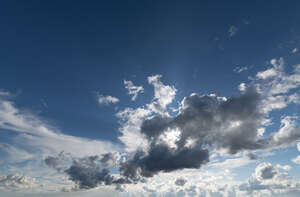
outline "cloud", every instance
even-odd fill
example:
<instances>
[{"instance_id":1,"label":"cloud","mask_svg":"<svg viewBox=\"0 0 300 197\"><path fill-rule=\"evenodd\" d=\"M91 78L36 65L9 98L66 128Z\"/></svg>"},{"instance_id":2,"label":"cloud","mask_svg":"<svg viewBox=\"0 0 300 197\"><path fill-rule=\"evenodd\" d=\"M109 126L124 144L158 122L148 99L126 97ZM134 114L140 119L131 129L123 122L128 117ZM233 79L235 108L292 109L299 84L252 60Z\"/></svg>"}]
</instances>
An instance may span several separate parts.
<instances>
[{"instance_id":1,"label":"cloud","mask_svg":"<svg viewBox=\"0 0 300 197\"><path fill-rule=\"evenodd\" d=\"M167 85L164 85L160 80L160 78L163 76L161 75L156 75L152 76L149 76L148 79L148 83L154 86L154 98L152 103L147 106L153 111L162 115L167 115L166 108L167 105L171 103L175 97L177 91L175 87Z\"/></svg>"},{"instance_id":2,"label":"cloud","mask_svg":"<svg viewBox=\"0 0 300 197\"><path fill-rule=\"evenodd\" d=\"M99 94L97 100L98 98L98 103L101 105L107 105L117 103L119 102L119 99L115 97L111 96L106 96Z\"/></svg>"},{"instance_id":3,"label":"cloud","mask_svg":"<svg viewBox=\"0 0 300 197\"><path fill-rule=\"evenodd\" d=\"M297 53L298 52L298 48L294 48L292 51L292 53Z\"/></svg>"},{"instance_id":4,"label":"cloud","mask_svg":"<svg viewBox=\"0 0 300 197\"><path fill-rule=\"evenodd\" d=\"M140 131L141 126L143 122L146 118L151 116L154 114L160 114L163 116L169 116L166 108L169 104L173 102L176 94L176 90L175 87L163 84L160 80L161 75L156 75L148 77L148 83L154 86L154 97L151 103L144 105L146 106L139 107L135 109L131 108L126 108L123 110L118 112L116 115L120 120L121 125L119 129L122 135L119 138L121 142L125 144L126 151L131 152L135 151L140 148L144 149L149 145L147 141Z\"/></svg>"},{"instance_id":5,"label":"cloud","mask_svg":"<svg viewBox=\"0 0 300 197\"><path fill-rule=\"evenodd\" d=\"M18 163L26 161L31 159L35 157L34 155L26 151L16 147L9 144L4 143L0 143L0 150L4 151L7 155L6 160L6 162L14 163Z\"/></svg>"},{"instance_id":6,"label":"cloud","mask_svg":"<svg viewBox=\"0 0 300 197\"><path fill-rule=\"evenodd\" d=\"M239 189L240 191L244 192L245 190L246 194L241 193L241 196L246 196L244 195L250 196L254 194L257 196L288 196L296 191L299 196L300 192L300 187L299 182L291 177L286 171L291 168L288 166L274 165L270 163L265 162L260 164L256 167L255 172L249 179L246 183L240 184Z\"/></svg>"},{"instance_id":7,"label":"cloud","mask_svg":"<svg viewBox=\"0 0 300 197\"><path fill-rule=\"evenodd\" d=\"M238 87L239 90L241 91L245 91L246 89L247 88L245 83L241 83Z\"/></svg>"},{"instance_id":8,"label":"cloud","mask_svg":"<svg viewBox=\"0 0 300 197\"><path fill-rule=\"evenodd\" d=\"M135 101L139 93L143 93L144 89L142 86L135 86L132 81L130 81L124 80L124 84L126 89L128 90L128 94L131 95L132 95L132 96L131 100L134 101Z\"/></svg>"},{"instance_id":9,"label":"cloud","mask_svg":"<svg viewBox=\"0 0 300 197\"><path fill-rule=\"evenodd\" d=\"M0 189L3 190L13 190L13 191L25 189L30 189L38 186L35 179L32 178L27 176L16 174L13 174L5 176L0 176Z\"/></svg>"},{"instance_id":10,"label":"cloud","mask_svg":"<svg viewBox=\"0 0 300 197\"><path fill-rule=\"evenodd\" d=\"M177 180L176 178L175 185L180 186L184 186L187 181L188 180L186 180L182 178L178 178Z\"/></svg>"},{"instance_id":11,"label":"cloud","mask_svg":"<svg viewBox=\"0 0 300 197\"><path fill-rule=\"evenodd\" d=\"M27 110L22 110L16 107L12 101L5 99L0 99L0 129L4 129L18 134L13 137L13 142L16 144L22 144L25 150L27 149L32 150L32 154L38 157L37 155L53 154L57 154L63 151L79 156L93 155L110 152L113 150L119 150L120 146L117 145L108 141L94 140L68 135L61 133L58 129L53 126L49 125L46 121L34 114ZM15 148L9 147L10 152L17 149ZM22 154L26 155L25 154L24 150ZM6 145L6 151L8 148Z\"/></svg>"},{"instance_id":12,"label":"cloud","mask_svg":"<svg viewBox=\"0 0 300 197\"><path fill-rule=\"evenodd\" d=\"M235 67L233 71L237 73L240 73L249 69L248 68L247 66L238 66L236 67Z\"/></svg>"},{"instance_id":13,"label":"cloud","mask_svg":"<svg viewBox=\"0 0 300 197\"><path fill-rule=\"evenodd\" d=\"M120 171L122 175L134 181L138 180L142 177L151 177L160 172L169 172L185 168L198 168L202 165L208 162L209 158L208 151L201 148L188 148L184 147L180 149L173 149L164 144L155 144L153 143L147 153L143 151L137 151L132 158L121 164Z\"/></svg>"},{"instance_id":14,"label":"cloud","mask_svg":"<svg viewBox=\"0 0 300 197\"><path fill-rule=\"evenodd\" d=\"M239 29L235 26L233 25L231 25L228 31L229 35L229 37L232 37L236 35Z\"/></svg>"},{"instance_id":15,"label":"cloud","mask_svg":"<svg viewBox=\"0 0 300 197\"><path fill-rule=\"evenodd\" d=\"M274 166L270 163L265 163L267 162L263 163L262 163L257 166L255 172L256 178L259 180L267 179L271 179L276 175L279 173L275 166Z\"/></svg>"},{"instance_id":16,"label":"cloud","mask_svg":"<svg viewBox=\"0 0 300 197\"><path fill-rule=\"evenodd\" d=\"M286 73L284 69L285 67L285 63L283 58L275 59L275 58L269 61L272 67L265 70L257 73L256 78L253 82L259 87L260 91L263 95L264 99L264 110L266 114L274 110L282 109L286 107L291 103L299 104L299 93L290 93L300 87L300 65L295 65L291 73Z\"/></svg>"},{"instance_id":17,"label":"cloud","mask_svg":"<svg viewBox=\"0 0 300 197\"><path fill-rule=\"evenodd\" d=\"M105 154L101 157L97 156L98 155L80 158L72 159L72 164L66 168L64 168L64 172L68 175L70 180L74 181L78 185L79 189L87 189L94 188L100 185L110 185L115 184L115 185L132 183L128 180L120 177L118 178L110 174L107 162L113 159L113 154ZM58 155L58 157L54 157L49 157L45 159L46 164L58 170L61 170L61 168L57 168L61 162L59 160L62 155ZM51 158L51 162L50 162L49 158Z\"/></svg>"}]
</instances>

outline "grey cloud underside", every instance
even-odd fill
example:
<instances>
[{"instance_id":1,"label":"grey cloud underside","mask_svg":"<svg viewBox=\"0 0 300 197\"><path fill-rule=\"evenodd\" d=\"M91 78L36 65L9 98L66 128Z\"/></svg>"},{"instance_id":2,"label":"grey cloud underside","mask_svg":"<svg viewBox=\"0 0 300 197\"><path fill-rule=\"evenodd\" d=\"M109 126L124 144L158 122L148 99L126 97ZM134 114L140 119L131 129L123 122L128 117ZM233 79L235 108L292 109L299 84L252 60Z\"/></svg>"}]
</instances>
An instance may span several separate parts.
<instances>
[{"instance_id":1,"label":"grey cloud underside","mask_svg":"<svg viewBox=\"0 0 300 197\"><path fill-rule=\"evenodd\" d=\"M182 178L178 178L180 179L176 179L175 184L175 185L180 186L184 186L187 181L188 180L186 180Z\"/></svg>"},{"instance_id":2,"label":"grey cloud underside","mask_svg":"<svg viewBox=\"0 0 300 197\"><path fill-rule=\"evenodd\" d=\"M198 168L209 161L209 146L215 146L218 148L227 148L230 153L236 153L241 150L253 150L262 146L257 139L257 129L263 116L259 109L261 98L254 87L252 87L239 97L233 97L227 100L214 96L201 96L194 94L184 99L182 103L182 108L178 115L174 117L155 116L142 122L141 131L148 139L150 146L147 151L138 150L133 157L121 165L120 170L122 175L134 180L140 176L145 177L151 177L160 172L170 172L176 170L187 168ZM166 143L162 142L159 138L170 129L177 129L181 131L180 137L176 142L176 148L169 147ZM195 143L191 146L186 146L191 138ZM233 126L234 123L239 124Z\"/></svg>"},{"instance_id":3,"label":"grey cloud underside","mask_svg":"<svg viewBox=\"0 0 300 197\"><path fill-rule=\"evenodd\" d=\"M121 163L120 171L122 175L136 181L140 176L145 177L151 177L160 172L169 172L185 168L198 168L209 161L209 155L208 151L200 148L194 148L192 149L184 147L180 149L176 149L172 148L165 144L152 144L147 153L141 150L136 152L133 158L122 164Z\"/></svg>"},{"instance_id":4,"label":"grey cloud underside","mask_svg":"<svg viewBox=\"0 0 300 197\"><path fill-rule=\"evenodd\" d=\"M172 118L159 117L157 116L149 120L145 120L142 126L141 132L145 134L149 139L154 140L160 135L166 131L166 128L178 128L181 132L180 140L176 142L179 148L185 146L187 142L187 140L192 139L197 141L197 144L204 145L215 145L219 147L228 148L230 153L235 153L244 149L256 149L262 145L257 140L257 129L261 122L263 116L259 108L261 97L253 86L239 97L233 97L225 101L215 96L201 96L194 94L183 99L182 110L176 117Z\"/></svg>"},{"instance_id":5,"label":"grey cloud underside","mask_svg":"<svg viewBox=\"0 0 300 197\"><path fill-rule=\"evenodd\" d=\"M96 156L92 156L76 159L69 157L67 159L64 153L60 153L57 157L49 156L45 159L45 163L50 167L60 171L64 170L64 172L70 177L68 178L78 184L79 188L84 189L88 189L96 187L99 185L105 185L120 184L131 183L128 179L120 177L116 178L115 176L111 175L109 169L107 168L110 164L109 163L114 159L115 159L112 153L103 154L102 157ZM68 160L70 164L71 159L71 164L62 165Z\"/></svg>"},{"instance_id":6,"label":"grey cloud underside","mask_svg":"<svg viewBox=\"0 0 300 197\"><path fill-rule=\"evenodd\" d=\"M145 178L151 177L161 172L171 172L177 170L188 168L199 168L203 165L209 162L209 151L216 149L227 149L230 154L234 154L244 150L259 150L277 147L289 143L294 142L300 138L298 129L293 128L285 135L272 134L263 138L258 136L258 129L261 125L264 119L265 115L262 109L262 97L257 91L256 87L249 87L239 96L234 96L228 99L221 98L214 95L209 95L201 96L194 94L183 99L178 115L173 117L167 116L157 115L143 121L140 131L146 138L149 145L147 149L140 149L131 154L127 160L117 163L120 173L118 177L111 176L106 165L114 160L113 155L108 153L101 158L97 157L90 157L73 161L72 166L65 170L71 180L79 184L80 188L91 188L103 184L109 185L114 184L127 184L145 180ZM180 134L175 143L175 147L169 145L167 140L162 138L171 130L179 130ZM253 154L249 153L248 157L251 159L259 159ZM52 159L47 161L50 165L55 165L55 160Z\"/></svg>"},{"instance_id":7,"label":"grey cloud underside","mask_svg":"<svg viewBox=\"0 0 300 197\"><path fill-rule=\"evenodd\" d=\"M188 97L184 98L181 108L177 116L173 117L155 116L142 122L141 133L145 135L150 145L148 151L137 151L134 156L122 165L120 169L122 175L134 179L140 176L145 177L151 177L160 172L170 172L176 170L187 168L198 168L209 161L209 150L216 149L227 149L230 154L235 154L244 150L260 150L277 147L293 142L299 138L299 131L292 132L288 135L283 136L280 140L276 139L276 135L272 135L262 138L258 136L258 129L261 125L265 115L262 110L262 96L258 92L256 87L249 87L239 96L235 96L228 99L221 98L214 95L206 96L201 96L194 94ZM176 148L169 147L165 142L161 141L161 137L172 129L179 129L181 133L176 142ZM260 159L253 154L249 154L250 159ZM191 140L195 143L189 144Z\"/></svg>"}]
</instances>

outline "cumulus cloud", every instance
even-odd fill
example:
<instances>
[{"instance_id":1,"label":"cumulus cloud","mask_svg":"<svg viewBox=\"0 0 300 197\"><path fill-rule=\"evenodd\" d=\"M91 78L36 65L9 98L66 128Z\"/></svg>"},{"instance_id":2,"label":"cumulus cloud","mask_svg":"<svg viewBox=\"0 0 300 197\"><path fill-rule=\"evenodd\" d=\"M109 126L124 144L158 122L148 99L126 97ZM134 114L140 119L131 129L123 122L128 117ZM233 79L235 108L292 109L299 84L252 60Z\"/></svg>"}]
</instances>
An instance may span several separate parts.
<instances>
[{"instance_id":1,"label":"cumulus cloud","mask_svg":"<svg viewBox=\"0 0 300 197\"><path fill-rule=\"evenodd\" d=\"M124 80L124 84L126 89L128 90L128 94L131 95L132 95L132 96L131 100L134 101L135 101L139 93L143 93L144 89L142 86L135 86L132 81L130 81Z\"/></svg>"},{"instance_id":2,"label":"cumulus cloud","mask_svg":"<svg viewBox=\"0 0 300 197\"><path fill-rule=\"evenodd\" d=\"M167 85L164 85L160 80L160 78L163 76L161 75L156 75L148 77L148 83L154 86L154 98L152 103L148 105L149 108L155 112L160 114L163 115L167 115L166 108L167 105L171 103L175 97L177 91L175 87Z\"/></svg>"},{"instance_id":3,"label":"cumulus cloud","mask_svg":"<svg viewBox=\"0 0 300 197\"><path fill-rule=\"evenodd\" d=\"M290 169L290 166L282 166L278 164L276 165L266 162L261 163L256 167L255 172L249 179L246 183L239 184L239 191L247 193L240 193L242 197L243 195L268 196L289 196L292 192L296 192L299 196L300 192L300 186L298 181L290 176L286 171Z\"/></svg>"},{"instance_id":4,"label":"cumulus cloud","mask_svg":"<svg viewBox=\"0 0 300 197\"><path fill-rule=\"evenodd\" d=\"M279 173L277 168L270 163L263 163L259 164L256 168L255 173L257 179L260 180L267 179L271 179L276 175Z\"/></svg>"},{"instance_id":5,"label":"cumulus cloud","mask_svg":"<svg viewBox=\"0 0 300 197\"><path fill-rule=\"evenodd\" d=\"M298 157L292 159L292 163L293 162L300 165L300 155L296 156ZM298 143L297 146L298 151L300 152L300 143Z\"/></svg>"},{"instance_id":6,"label":"cumulus cloud","mask_svg":"<svg viewBox=\"0 0 300 197\"><path fill-rule=\"evenodd\" d=\"M166 109L169 104L174 100L176 94L176 90L173 86L165 85L160 81L161 75L156 75L148 77L148 83L154 86L154 97L151 103L144 105L146 106L139 107L135 109L131 108L126 108L123 110L118 112L116 115L120 120L121 126L119 129L122 135L119 138L121 142L125 144L125 150L129 152L135 151L139 148L145 149L149 144L145 137L141 134L140 129L143 122L146 118L151 116L154 114L160 114L163 116L169 116L169 115Z\"/></svg>"},{"instance_id":7,"label":"cumulus cloud","mask_svg":"<svg viewBox=\"0 0 300 197\"><path fill-rule=\"evenodd\" d=\"M238 87L239 90L241 91L245 91L246 89L247 88L245 83L241 83Z\"/></svg>"},{"instance_id":8,"label":"cumulus cloud","mask_svg":"<svg viewBox=\"0 0 300 197\"><path fill-rule=\"evenodd\" d=\"M98 103L101 105L107 105L117 103L119 102L119 99L115 97L109 95L107 96L99 94L97 97L98 97L97 100L98 98Z\"/></svg>"},{"instance_id":9,"label":"cumulus cloud","mask_svg":"<svg viewBox=\"0 0 300 197\"><path fill-rule=\"evenodd\" d=\"M284 67L285 69L285 62L283 58L275 59L269 60L272 67L265 70L257 73L256 77L257 81L253 81L259 86L260 91L263 93L264 99L264 109L266 113L267 113L273 110L277 110L282 109L286 107L291 103L297 104L299 100L299 94L292 91L300 87L300 65L295 65L291 73L286 73Z\"/></svg>"},{"instance_id":10,"label":"cumulus cloud","mask_svg":"<svg viewBox=\"0 0 300 197\"><path fill-rule=\"evenodd\" d=\"M16 174L10 174L12 175L0 176L0 189L9 190L11 190L16 191L14 190L30 189L38 186L35 179L27 176Z\"/></svg>"}]
</instances>

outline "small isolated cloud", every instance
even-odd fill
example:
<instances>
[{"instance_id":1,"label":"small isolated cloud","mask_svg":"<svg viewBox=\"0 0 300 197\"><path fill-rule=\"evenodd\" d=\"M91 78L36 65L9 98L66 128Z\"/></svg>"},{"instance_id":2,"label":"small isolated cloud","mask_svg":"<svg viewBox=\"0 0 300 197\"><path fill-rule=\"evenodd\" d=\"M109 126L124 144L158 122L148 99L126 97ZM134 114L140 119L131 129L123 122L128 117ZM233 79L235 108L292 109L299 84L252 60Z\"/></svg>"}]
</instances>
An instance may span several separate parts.
<instances>
[{"instance_id":1,"label":"small isolated cloud","mask_svg":"<svg viewBox=\"0 0 300 197\"><path fill-rule=\"evenodd\" d=\"M107 105L117 103L119 102L119 99L115 97L111 96L107 95L109 96L106 96L99 94L97 100L98 98L98 103L101 105Z\"/></svg>"},{"instance_id":2,"label":"small isolated cloud","mask_svg":"<svg viewBox=\"0 0 300 197\"><path fill-rule=\"evenodd\" d=\"M237 66L236 69L235 67L233 71L237 73L240 73L249 69L248 68L247 66Z\"/></svg>"},{"instance_id":3,"label":"small isolated cloud","mask_svg":"<svg viewBox=\"0 0 300 197\"><path fill-rule=\"evenodd\" d=\"M229 37L232 37L236 35L239 29L235 26L233 25L231 26L230 27L228 31L229 35Z\"/></svg>"},{"instance_id":4,"label":"small isolated cloud","mask_svg":"<svg viewBox=\"0 0 300 197\"><path fill-rule=\"evenodd\" d=\"M298 48L294 48L292 51L292 53L297 53L298 52Z\"/></svg>"},{"instance_id":5,"label":"small isolated cloud","mask_svg":"<svg viewBox=\"0 0 300 197\"><path fill-rule=\"evenodd\" d=\"M126 89L128 90L128 94L131 95L132 95L132 96L131 100L134 101L135 101L139 93L143 93L144 89L142 86L135 86L132 81L130 81L124 80L124 84Z\"/></svg>"}]
</instances>

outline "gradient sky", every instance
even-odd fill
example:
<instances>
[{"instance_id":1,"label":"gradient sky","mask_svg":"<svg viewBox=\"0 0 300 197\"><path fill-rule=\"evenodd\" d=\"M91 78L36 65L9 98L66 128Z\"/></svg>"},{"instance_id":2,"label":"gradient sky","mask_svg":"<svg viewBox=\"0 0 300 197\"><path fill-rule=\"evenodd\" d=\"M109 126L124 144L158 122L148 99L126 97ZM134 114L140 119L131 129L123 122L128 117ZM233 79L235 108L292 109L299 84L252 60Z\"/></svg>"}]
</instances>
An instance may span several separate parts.
<instances>
[{"instance_id":1,"label":"gradient sky","mask_svg":"<svg viewBox=\"0 0 300 197\"><path fill-rule=\"evenodd\" d=\"M101 196L176 196L180 197L284 196L291 197L300 195L300 131L299 127L300 109L300 11L300 1L190 1L118 0L106 1L4 1L0 3L0 189L4 196L80 196L84 197ZM110 171L103 176L105 170Z\"/></svg>"}]
</instances>

